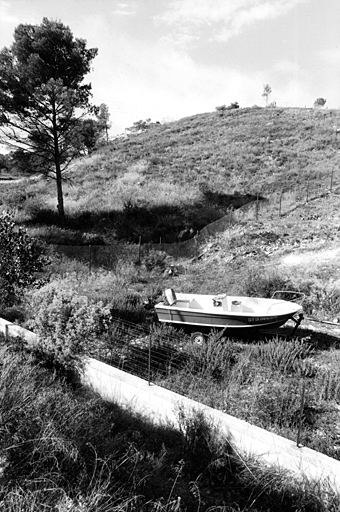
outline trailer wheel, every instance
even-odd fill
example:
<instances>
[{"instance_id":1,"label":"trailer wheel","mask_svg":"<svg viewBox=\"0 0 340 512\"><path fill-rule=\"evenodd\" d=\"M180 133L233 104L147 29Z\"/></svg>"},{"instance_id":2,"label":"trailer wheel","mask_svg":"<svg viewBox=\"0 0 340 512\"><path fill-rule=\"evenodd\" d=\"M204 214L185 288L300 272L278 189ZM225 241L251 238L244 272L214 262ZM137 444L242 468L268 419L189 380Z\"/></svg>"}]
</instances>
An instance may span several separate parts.
<instances>
[{"instance_id":1,"label":"trailer wheel","mask_svg":"<svg viewBox=\"0 0 340 512\"><path fill-rule=\"evenodd\" d=\"M196 344L198 345L202 345L205 341L206 339L205 335L201 332L193 332L191 336L191 341Z\"/></svg>"}]
</instances>

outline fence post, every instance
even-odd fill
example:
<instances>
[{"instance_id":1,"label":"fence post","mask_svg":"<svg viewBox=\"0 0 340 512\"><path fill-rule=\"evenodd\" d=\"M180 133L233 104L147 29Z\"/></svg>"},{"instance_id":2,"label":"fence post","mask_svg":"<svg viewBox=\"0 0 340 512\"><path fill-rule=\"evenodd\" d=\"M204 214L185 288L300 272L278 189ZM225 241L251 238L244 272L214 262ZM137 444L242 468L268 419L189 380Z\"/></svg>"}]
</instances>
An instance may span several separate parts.
<instances>
[{"instance_id":1,"label":"fence post","mask_svg":"<svg viewBox=\"0 0 340 512\"><path fill-rule=\"evenodd\" d=\"M310 182L308 178L307 182L306 197L306 203L308 203L309 199L309 184Z\"/></svg>"},{"instance_id":2,"label":"fence post","mask_svg":"<svg viewBox=\"0 0 340 512\"><path fill-rule=\"evenodd\" d=\"M279 219L281 216L282 202L283 190L284 189L281 189L279 199Z\"/></svg>"},{"instance_id":3,"label":"fence post","mask_svg":"<svg viewBox=\"0 0 340 512\"><path fill-rule=\"evenodd\" d=\"M92 267L92 247L90 243L89 245L89 272L91 275Z\"/></svg>"},{"instance_id":4,"label":"fence post","mask_svg":"<svg viewBox=\"0 0 340 512\"><path fill-rule=\"evenodd\" d=\"M303 412L304 408L305 396L305 381L303 378L302 384L301 399L300 412L299 417L299 421L297 437L297 447L301 446L300 445L300 441L302 422Z\"/></svg>"},{"instance_id":5,"label":"fence post","mask_svg":"<svg viewBox=\"0 0 340 512\"><path fill-rule=\"evenodd\" d=\"M333 183L334 167L333 165L331 173L330 188L330 193L331 191L332 193Z\"/></svg>"},{"instance_id":6,"label":"fence post","mask_svg":"<svg viewBox=\"0 0 340 512\"><path fill-rule=\"evenodd\" d=\"M193 238L194 240L194 252L195 254L193 255L197 256L198 254L199 247L198 240L199 232L197 229L197 231Z\"/></svg>"},{"instance_id":7,"label":"fence post","mask_svg":"<svg viewBox=\"0 0 340 512\"><path fill-rule=\"evenodd\" d=\"M5 341L7 342L9 339L9 324L6 324L5 327Z\"/></svg>"},{"instance_id":8,"label":"fence post","mask_svg":"<svg viewBox=\"0 0 340 512\"><path fill-rule=\"evenodd\" d=\"M256 221L258 221L259 211L259 193L257 193L256 200L256 208L255 215Z\"/></svg>"},{"instance_id":9,"label":"fence post","mask_svg":"<svg viewBox=\"0 0 340 512\"><path fill-rule=\"evenodd\" d=\"M149 343L148 360L148 384L150 387L151 383L151 331L149 334Z\"/></svg>"},{"instance_id":10,"label":"fence post","mask_svg":"<svg viewBox=\"0 0 340 512\"><path fill-rule=\"evenodd\" d=\"M138 252L138 264L142 263L141 262L141 234L139 237Z\"/></svg>"},{"instance_id":11,"label":"fence post","mask_svg":"<svg viewBox=\"0 0 340 512\"><path fill-rule=\"evenodd\" d=\"M232 216L232 205L228 210L229 215L228 219L227 230L228 236L228 240L230 240L231 232Z\"/></svg>"}]
</instances>

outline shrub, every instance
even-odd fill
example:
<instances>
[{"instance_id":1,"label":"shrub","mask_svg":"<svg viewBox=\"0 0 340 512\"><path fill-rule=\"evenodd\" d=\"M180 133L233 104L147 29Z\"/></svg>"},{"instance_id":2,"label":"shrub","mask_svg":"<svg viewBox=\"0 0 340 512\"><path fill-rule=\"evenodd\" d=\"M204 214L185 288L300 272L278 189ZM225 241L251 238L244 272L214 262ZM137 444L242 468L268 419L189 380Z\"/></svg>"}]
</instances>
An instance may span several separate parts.
<instances>
[{"instance_id":1,"label":"shrub","mask_svg":"<svg viewBox=\"0 0 340 512\"><path fill-rule=\"evenodd\" d=\"M324 104L325 106L327 100L321 97L319 98L317 98L314 102L313 106L317 108L324 107Z\"/></svg>"},{"instance_id":2,"label":"shrub","mask_svg":"<svg viewBox=\"0 0 340 512\"><path fill-rule=\"evenodd\" d=\"M110 305L110 310L113 317L121 320L125 320L132 323L141 323L145 322L147 318L150 314L145 307L141 296L137 294L129 294L124 291L124 293L116 294L112 301Z\"/></svg>"},{"instance_id":3,"label":"shrub","mask_svg":"<svg viewBox=\"0 0 340 512\"><path fill-rule=\"evenodd\" d=\"M221 116L225 113L227 109L226 105L220 105L222 106L217 106L215 109L217 113Z\"/></svg>"},{"instance_id":4,"label":"shrub","mask_svg":"<svg viewBox=\"0 0 340 512\"><path fill-rule=\"evenodd\" d=\"M102 303L93 303L87 297L76 295L73 291L60 290L52 285L48 285L43 288L31 294L29 300L29 305L31 312L31 317L28 322L28 326L38 335L38 343L35 349L35 353L52 366L68 370L72 368L75 362L79 362L79 356L84 353L92 344L96 344L103 335L108 332L111 316L109 306L104 307Z\"/></svg>"},{"instance_id":5,"label":"shrub","mask_svg":"<svg viewBox=\"0 0 340 512\"><path fill-rule=\"evenodd\" d=\"M143 132L149 129L152 123L150 118L145 119L147 120L142 120L142 119L135 122L134 122L132 126L128 128L126 128L126 131L133 133L136 133Z\"/></svg>"},{"instance_id":6,"label":"shrub","mask_svg":"<svg viewBox=\"0 0 340 512\"><path fill-rule=\"evenodd\" d=\"M333 285L326 286L319 282L314 283L306 283L305 288L306 298L304 302L304 309L306 313L323 319L328 318L331 320L339 315L340 307L340 290L333 287Z\"/></svg>"},{"instance_id":7,"label":"shrub","mask_svg":"<svg viewBox=\"0 0 340 512\"><path fill-rule=\"evenodd\" d=\"M148 271L156 270L163 271L169 264L172 260L166 252L152 249L145 255L142 261Z\"/></svg>"},{"instance_id":8,"label":"shrub","mask_svg":"<svg viewBox=\"0 0 340 512\"><path fill-rule=\"evenodd\" d=\"M230 110L234 109L238 109L239 107L239 103L237 102L232 102L228 107L227 109Z\"/></svg>"},{"instance_id":9,"label":"shrub","mask_svg":"<svg viewBox=\"0 0 340 512\"><path fill-rule=\"evenodd\" d=\"M275 272L271 273L266 273L266 270L262 268L256 269L252 268L252 269L248 271L248 274L245 279L244 288L245 293L247 296L260 297L268 298L272 296L275 291L282 290L290 290L294 289L293 283L288 279L282 276Z\"/></svg>"},{"instance_id":10,"label":"shrub","mask_svg":"<svg viewBox=\"0 0 340 512\"><path fill-rule=\"evenodd\" d=\"M24 289L37 281L39 274L47 262L47 258L43 256L42 250L34 239L30 237L24 229L16 226L12 215L4 211L0 215L0 305L11 306L21 299Z\"/></svg>"}]
</instances>

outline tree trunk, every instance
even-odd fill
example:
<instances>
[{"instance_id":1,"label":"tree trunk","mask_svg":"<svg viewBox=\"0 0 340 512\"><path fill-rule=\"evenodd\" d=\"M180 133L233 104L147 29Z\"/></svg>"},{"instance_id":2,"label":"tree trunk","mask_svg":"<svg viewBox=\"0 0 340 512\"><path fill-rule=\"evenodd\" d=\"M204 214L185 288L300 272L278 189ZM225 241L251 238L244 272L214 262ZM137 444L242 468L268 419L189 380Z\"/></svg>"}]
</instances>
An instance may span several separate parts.
<instances>
[{"instance_id":1,"label":"tree trunk","mask_svg":"<svg viewBox=\"0 0 340 512\"><path fill-rule=\"evenodd\" d=\"M64 203L63 199L62 182L62 178L60 164L59 162L56 162L56 171L57 193L57 198L58 202L57 207L58 208L60 225L63 229L65 226L65 218Z\"/></svg>"},{"instance_id":2,"label":"tree trunk","mask_svg":"<svg viewBox=\"0 0 340 512\"><path fill-rule=\"evenodd\" d=\"M53 124L54 153L55 170L57 187L57 198L58 202L57 207L59 214L59 218L61 228L65 227L65 216L63 196L62 185L62 174L60 158L60 153L58 132L57 125L56 105L54 100L52 104L53 114L52 122Z\"/></svg>"}]
</instances>

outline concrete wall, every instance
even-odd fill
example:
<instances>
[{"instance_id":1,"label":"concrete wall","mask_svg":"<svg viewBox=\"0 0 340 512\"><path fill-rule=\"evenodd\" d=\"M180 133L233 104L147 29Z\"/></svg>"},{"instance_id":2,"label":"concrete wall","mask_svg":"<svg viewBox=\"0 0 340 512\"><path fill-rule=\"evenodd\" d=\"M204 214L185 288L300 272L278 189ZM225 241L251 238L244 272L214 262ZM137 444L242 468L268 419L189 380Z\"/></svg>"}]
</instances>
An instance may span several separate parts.
<instances>
[{"instance_id":1,"label":"concrete wall","mask_svg":"<svg viewBox=\"0 0 340 512\"><path fill-rule=\"evenodd\" d=\"M196 411L202 411L206 417L220 430L222 436L226 436L235 451L245 455L254 455L266 465L274 465L290 472L296 478L314 480L321 483L340 493L340 462L310 449L303 447L297 447L296 443L214 409L153 384L149 385L147 381L124 372L92 358L85 358L84 368L81 374L82 382L100 394L104 399L111 400L122 406L151 419L156 423L166 423L178 427L179 417L179 411L184 412L189 416ZM32 344L36 339L36 335L31 332L0 319L0 332L8 336L23 337Z\"/></svg>"},{"instance_id":2,"label":"concrete wall","mask_svg":"<svg viewBox=\"0 0 340 512\"><path fill-rule=\"evenodd\" d=\"M235 451L244 454L254 455L266 465L274 465L291 472L297 478L304 478L322 483L340 493L340 462L305 447L297 447L296 443L226 414L158 386L151 384L144 380L91 358L87 358L82 379L84 384L88 385L106 399L113 400L122 406L144 415L158 423L164 422L178 426L178 414L180 410L185 412L189 415L196 411L202 411L229 441Z\"/></svg>"},{"instance_id":3,"label":"concrete wall","mask_svg":"<svg viewBox=\"0 0 340 512\"><path fill-rule=\"evenodd\" d=\"M15 338L19 338L19 337L24 339L28 342L36 342L36 335L32 332L25 329L4 319L0 318L0 331L5 337L6 340L10 337Z\"/></svg>"}]
</instances>

